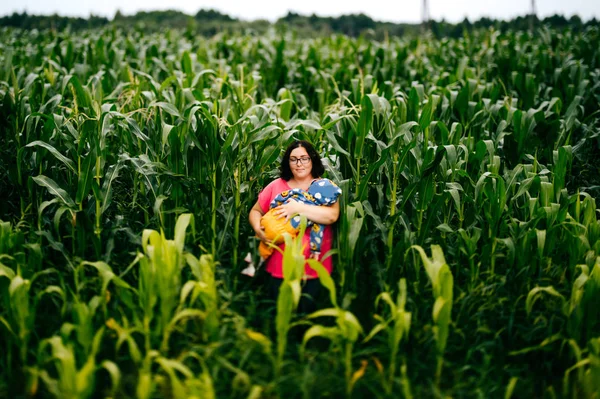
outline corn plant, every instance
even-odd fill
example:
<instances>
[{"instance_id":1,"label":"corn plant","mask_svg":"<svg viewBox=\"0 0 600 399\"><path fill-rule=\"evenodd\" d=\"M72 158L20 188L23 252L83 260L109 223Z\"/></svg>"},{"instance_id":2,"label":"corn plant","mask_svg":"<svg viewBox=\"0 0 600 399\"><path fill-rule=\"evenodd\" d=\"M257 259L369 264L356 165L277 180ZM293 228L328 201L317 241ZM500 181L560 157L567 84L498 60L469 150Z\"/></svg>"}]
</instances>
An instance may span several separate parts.
<instances>
[{"instance_id":1,"label":"corn plant","mask_svg":"<svg viewBox=\"0 0 600 399\"><path fill-rule=\"evenodd\" d=\"M112 392L116 391L120 380L120 372L118 368L113 362L106 360L99 365L96 364L96 356L99 350L105 328L100 328L95 334L89 352L84 352L87 356L84 365L78 365L76 360L75 351L72 345L65 344L60 337L56 336L43 341L38 349L38 362L43 368L39 373L41 379L53 395L58 398L89 398L94 391L95 383L95 374L99 368L104 368L110 375L112 386ZM56 378L52 377L48 369L56 368Z\"/></svg>"},{"instance_id":2,"label":"corn plant","mask_svg":"<svg viewBox=\"0 0 600 399\"><path fill-rule=\"evenodd\" d=\"M353 367L352 364L353 348L363 330L362 326L352 313L339 307L337 303L337 295L334 282L329 274L320 262L313 260L309 260L310 265L318 274L320 282L329 292L329 296L333 307L326 309L319 310L307 316L310 320L321 317L333 317L336 323L335 327L328 327L316 324L310 327L305 333L302 342L301 354L303 352L306 345L310 339L317 337L325 338L329 340L343 352L343 362L346 387L345 391L348 398L351 394L356 380L352 378Z\"/></svg>"},{"instance_id":3,"label":"corn plant","mask_svg":"<svg viewBox=\"0 0 600 399\"><path fill-rule=\"evenodd\" d=\"M433 244L431 248L432 254L431 260L420 246L412 246L411 249L415 249L419 254L423 263L426 272L432 285L433 293L435 301L432 314L435 325L433 329L436 345L437 358L436 377L436 383L439 384L441 376L443 363L443 354L446 347L449 332L453 299L453 292L454 280L441 248Z\"/></svg>"},{"instance_id":4,"label":"corn plant","mask_svg":"<svg viewBox=\"0 0 600 399\"><path fill-rule=\"evenodd\" d=\"M398 292L396 301L393 300L389 292L384 292L379 295L376 300L376 307L380 300L388 305L390 310L390 315L387 320L383 317L379 315L374 316L380 322L375 325L363 342L368 342L381 332L387 333L387 348L390 352L390 359L387 378L382 378L383 386L386 393L391 396L393 390L397 367L398 355L401 341L408 338L411 322L411 312L405 311L406 299L406 279L401 279L398 283ZM403 393L404 397L409 398L412 396L410 392L410 385L405 370L406 366L404 363L402 377Z\"/></svg>"},{"instance_id":5,"label":"corn plant","mask_svg":"<svg viewBox=\"0 0 600 399\"><path fill-rule=\"evenodd\" d=\"M345 205L345 210L341 216L339 232L338 249L342 263L345 267L340 271L341 279L340 285L343 291L347 289L352 290L356 287L356 263L354 256L355 251L364 221L365 215L362 203L358 202Z\"/></svg>"},{"instance_id":6,"label":"corn plant","mask_svg":"<svg viewBox=\"0 0 600 399\"><path fill-rule=\"evenodd\" d=\"M579 395L590 397L597 395L600 390L600 386L598 381L600 381L600 344L598 338L593 338L588 343L588 357L578 359L577 363L570 367L565 373L563 381L563 393L564 397L576 397ZM571 384L573 374L575 374L574 383ZM572 394L568 395L570 391Z\"/></svg>"},{"instance_id":7,"label":"corn plant","mask_svg":"<svg viewBox=\"0 0 600 399\"><path fill-rule=\"evenodd\" d=\"M195 359L200 363L202 370L197 376L183 361L175 360L159 357L155 359L156 364L167 374L170 389L162 391L174 398L205 398L212 399L216 397L214 392L212 379L208 373L202 359L191 354L187 358ZM183 375L183 379L178 376Z\"/></svg>"},{"instance_id":8,"label":"corn plant","mask_svg":"<svg viewBox=\"0 0 600 399\"><path fill-rule=\"evenodd\" d=\"M141 323L145 336L145 347L148 354L160 339L162 350L167 350L171 333L179 321L191 318L205 319L206 313L196 309L186 309L177 311L178 303L186 300L186 294L180 301L181 285L181 272L186 260L183 250L185 242L186 230L192 219L191 215L185 214L180 216L175 227L175 236L173 240L166 239L164 232L159 233L153 230L145 230L142 236L143 256L139 256L140 274L138 291L139 303L142 313ZM214 283L210 287L211 280L209 260L205 258L203 264L203 276L210 291L208 300L213 313L215 305ZM189 258L196 269L197 264L190 256ZM183 292L190 293L189 289Z\"/></svg>"},{"instance_id":9,"label":"corn plant","mask_svg":"<svg viewBox=\"0 0 600 399\"><path fill-rule=\"evenodd\" d=\"M22 371L10 372L15 378L25 378L26 384L26 391L30 394L34 394L37 389L38 379L37 369L30 356L35 347L32 342L32 334L35 330L35 323L38 316L37 311L40 302L44 296L58 296L62 303L59 314L65 311L66 295L61 285L48 285L44 290L37 292L33 296L32 284L35 280L56 272L56 270L52 269L37 273L29 279L24 279L21 275L2 265L0 276L8 278L10 283L3 295L4 302L8 309L7 317L0 316L0 321L7 334L7 349L9 364L15 362Z\"/></svg>"},{"instance_id":10,"label":"corn plant","mask_svg":"<svg viewBox=\"0 0 600 399\"><path fill-rule=\"evenodd\" d=\"M293 238L288 234L284 234L285 248L282 261L283 279L280 286L276 306L276 314L275 323L277 338L276 375L280 375L283 361L287 345L288 335L293 315L299 303L301 294L301 283L304 273L304 266L306 262L303 255L304 251L302 240L306 227L306 221L302 220L297 238Z\"/></svg>"},{"instance_id":11,"label":"corn plant","mask_svg":"<svg viewBox=\"0 0 600 399\"><path fill-rule=\"evenodd\" d=\"M578 265L581 272L572 284L571 295L569 301L553 287L551 286L533 288L528 294L526 302L526 308L528 315L532 312L535 302L540 298L541 294L545 294L553 296L559 299L561 303L561 312L568 320L566 327L566 332L568 336L577 341L585 342L593 337L594 330L597 326L599 319L599 315L598 311L592 304L600 288L600 258L596 258L591 273L587 265Z\"/></svg>"}]
</instances>

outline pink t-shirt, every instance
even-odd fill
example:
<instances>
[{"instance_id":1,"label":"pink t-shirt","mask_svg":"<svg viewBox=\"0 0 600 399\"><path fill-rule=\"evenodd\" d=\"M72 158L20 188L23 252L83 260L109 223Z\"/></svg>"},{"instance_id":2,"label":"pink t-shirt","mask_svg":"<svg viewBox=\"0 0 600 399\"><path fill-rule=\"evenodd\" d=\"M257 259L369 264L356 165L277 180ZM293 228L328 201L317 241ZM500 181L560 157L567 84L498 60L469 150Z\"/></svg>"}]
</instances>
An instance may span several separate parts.
<instances>
[{"instance_id":1,"label":"pink t-shirt","mask_svg":"<svg viewBox=\"0 0 600 399\"><path fill-rule=\"evenodd\" d=\"M269 184L259 193L258 202L261 207L264 214L269 210L269 206L272 201L278 194L291 188L284 179L279 178ZM332 269L332 256L328 256L323 262L322 258L332 247L333 235L331 225L326 225L324 231L323 239L321 247L321 254L319 259L323 264L325 269L331 274ZM266 271L276 278L283 278L282 266L283 256L279 251L274 250L272 254L266 261ZM309 245L310 239L310 229L307 229L303 238L304 256L307 260L310 255L310 249ZM305 267L305 274L310 278L314 278L318 277L317 273L306 262ZM279 248L283 250L286 244L280 244Z\"/></svg>"}]
</instances>

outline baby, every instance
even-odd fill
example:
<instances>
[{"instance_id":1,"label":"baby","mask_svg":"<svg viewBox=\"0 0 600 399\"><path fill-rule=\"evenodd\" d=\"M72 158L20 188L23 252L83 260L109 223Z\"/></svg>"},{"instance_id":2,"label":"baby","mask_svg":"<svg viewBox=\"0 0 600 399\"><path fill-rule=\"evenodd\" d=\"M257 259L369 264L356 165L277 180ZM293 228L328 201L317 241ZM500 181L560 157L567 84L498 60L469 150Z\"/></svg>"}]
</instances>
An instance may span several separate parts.
<instances>
[{"instance_id":1,"label":"baby","mask_svg":"<svg viewBox=\"0 0 600 399\"><path fill-rule=\"evenodd\" d=\"M342 191L335 183L328 179L319 179L312 182L307 191L298 188L285 191L275 197L271 203L269 211L265 214L261 220L261 226L263 226L266 236L276 244L283 242L283 233L289 233L293 238L297 235L301 221L301 217L297 215L292 218L288 222L283 218L279 218L274 215L274 208L287 203L292 200L299 201L303 203L318 206L328 206L337 202L338 198ZM311 258L318 259L320 253L324 230L324 226L308 220L306 226L311 228L310 235L310 242ZM274 248L262 242L259 244L259 252L264 259L269 258Z\"/></svg>"}]
</instances>

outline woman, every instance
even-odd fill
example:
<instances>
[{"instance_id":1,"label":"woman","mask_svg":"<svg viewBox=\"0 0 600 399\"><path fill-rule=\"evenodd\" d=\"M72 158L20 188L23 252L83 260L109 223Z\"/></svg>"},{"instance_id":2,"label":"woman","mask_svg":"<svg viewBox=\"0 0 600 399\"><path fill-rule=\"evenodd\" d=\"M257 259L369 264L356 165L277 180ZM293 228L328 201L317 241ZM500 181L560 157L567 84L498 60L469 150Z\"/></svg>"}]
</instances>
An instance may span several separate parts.
<instances>
[{"instance_id":1,"label":"woman","mask_svg":"<svg viewBox=\"0 0 600 399\"><path fill-rule=\"evenodd\" d=\"M268 242L260 224L261 217L268 211L271 201L279 194L287 190L298 188L306 191L312 182L322 176L324 172L324 167L318 154L310 143L303 141L296 141L289 145L283 157L280 169L280 177L269 184L259 193L258 200L250 211L249 221L259 239ZM339 201L329 206L315 206L295 201L291 201L276 208L276 215L289 219L295 215L302 215L315 223L325 225L319 260L328 272L332 272L332 257L323 258L331 248L333 239L331 224L335 223L339 216ZM309 313L316 308L313 298L317 296L320 286L317 273L305 263L305 273L306 281L302 292L311 298L307 300L303 294L299 307L300 313ZM270 275L269 289L271 297L276 299L283 277L282 267L283 255L278 251L273 251L272 255L266 260L266 270ZM307 260L310 256L310 232L308 228L303 237L304 255ZM286 244L282 244L278 246L282 251Z\"/></svg>"}]
</instances>

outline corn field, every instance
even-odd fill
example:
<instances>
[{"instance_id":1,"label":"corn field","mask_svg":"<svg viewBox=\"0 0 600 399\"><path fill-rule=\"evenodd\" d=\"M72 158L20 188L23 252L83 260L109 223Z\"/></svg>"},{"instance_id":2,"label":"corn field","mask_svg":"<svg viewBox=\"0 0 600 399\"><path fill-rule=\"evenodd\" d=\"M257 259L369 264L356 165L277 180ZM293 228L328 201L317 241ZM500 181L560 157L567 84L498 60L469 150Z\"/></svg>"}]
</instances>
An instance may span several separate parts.
<instances>
[{"instance_id":1,"label":"corn field","mask_svg":"<svg viewBox=\"0 0 600 399\"><path fill-rule=\"evenodd\" d=\"M582 32L541 28L532 33L480 31L459 39L391 38L381 42L337 36L305 40L287 32L243 36L220 34L208 40L174 30L154 34L110 29L77 33L2 29L0 39L0 398L273 398L360 397L600 398L600 222L596 200L600 193L600 29L591 27ZM326 176L343 187L331 277L317 261L309 260L324 286L316 314L296 313L304 261L300 242L288 238L284 259L284 281L276 304L267 299L264 271L252 279L241 274L247 252L258 262L257 241L246 217L262 188L276 177L284 148L296 138L314 143L326 165Z\"/></svg>"}]
</instances>

